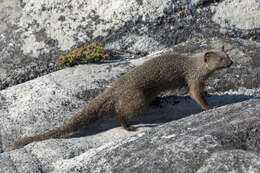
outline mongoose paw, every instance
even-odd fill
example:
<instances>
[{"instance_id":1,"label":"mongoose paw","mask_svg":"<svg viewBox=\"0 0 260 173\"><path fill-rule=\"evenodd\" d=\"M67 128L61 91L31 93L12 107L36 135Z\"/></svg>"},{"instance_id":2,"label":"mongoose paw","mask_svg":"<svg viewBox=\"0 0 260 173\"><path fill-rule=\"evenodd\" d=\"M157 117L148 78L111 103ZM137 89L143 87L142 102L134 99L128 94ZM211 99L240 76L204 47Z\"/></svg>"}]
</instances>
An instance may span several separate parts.
<instances>
[{"instance_id":1,"label":"mongoose paw","mask_svg":"<svg viewBox=\"0 0 260 173\"><path fill-rule=\"evenodd\" d=\"M204 109L207 110L218 108L215 106L208 106Z\"/></svg>"},{"instance_id":2,"label":"mongoose paw","mask_svg":"<svg viewBox=\"0 0 260 173\"><path fill-rule=\"evenodd\" d=\"M129 126L125 129L128 131L136 131L136 128L132 126Z\"/></svg>"}]
</instances>

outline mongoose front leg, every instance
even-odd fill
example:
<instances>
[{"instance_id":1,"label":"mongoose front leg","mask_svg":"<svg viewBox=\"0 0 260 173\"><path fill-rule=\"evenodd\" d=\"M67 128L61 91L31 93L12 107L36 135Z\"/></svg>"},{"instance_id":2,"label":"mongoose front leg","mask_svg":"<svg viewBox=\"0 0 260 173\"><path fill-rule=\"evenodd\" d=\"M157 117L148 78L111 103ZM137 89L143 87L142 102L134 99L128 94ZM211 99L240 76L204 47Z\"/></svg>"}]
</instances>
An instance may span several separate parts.
<instances>
[{"instance_id":1,"label":"mongoose front leg","mask_svg":"<svg viewBox=\"0 0 260 173\"><path fill-rule=\"evenodd\" d=\"M214 107L209 105L207 102L203 93L203 88L200 84L196 83L192 83L194 84L191 84L189 90L191 98L192 98L205 110L213 109Z\"/></svg>"}]
</instances>

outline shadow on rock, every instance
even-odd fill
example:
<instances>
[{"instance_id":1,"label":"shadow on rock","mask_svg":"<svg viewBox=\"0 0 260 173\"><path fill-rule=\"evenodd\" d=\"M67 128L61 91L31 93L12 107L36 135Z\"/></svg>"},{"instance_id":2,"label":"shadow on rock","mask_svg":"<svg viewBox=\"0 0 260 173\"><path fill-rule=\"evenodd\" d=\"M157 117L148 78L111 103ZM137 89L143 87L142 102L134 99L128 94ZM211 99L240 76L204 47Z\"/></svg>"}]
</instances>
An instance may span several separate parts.
<instances>
[{"instance_id":1,"label":"shadow on rock","mask_svg":"<svg viewBox=\"0 0 260 173\"><path fill-rule=\"evenodd\" d=\"M150 105L149 109L127 120L128 124L134 126L136 131L140 128L152 128L171 121L176 120L190 116L190 115L199 113L203 111L201 107L193 100L188 96L166 96L164 97L159 97ZM117 116L111 117L106 117L97 121L97 122L91 125L79 132L75 133L69 137L80 137L84 136L93 135L120 126ZM228 94L222 95L210 94L206 94L206 98L209 104L213 106L219 107L255 98L254 96L245 95L241 94L239 95L233 94L235 95Z\"/></svg>"}]
</instances>

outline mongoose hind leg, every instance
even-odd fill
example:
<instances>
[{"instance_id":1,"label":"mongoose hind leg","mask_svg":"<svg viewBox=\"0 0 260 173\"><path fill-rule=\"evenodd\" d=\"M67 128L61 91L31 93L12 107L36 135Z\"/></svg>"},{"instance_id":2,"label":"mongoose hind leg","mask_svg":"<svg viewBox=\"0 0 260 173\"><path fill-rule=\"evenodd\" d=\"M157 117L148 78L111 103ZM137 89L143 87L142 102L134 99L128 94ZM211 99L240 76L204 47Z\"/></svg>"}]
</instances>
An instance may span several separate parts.
<instances>
[{"instance_id":1,"label":"mongoose hind leg","mask_svg":"<svg viewBox=\"0 0 260 173\"><path fill-rule=\"evenodd\" d=\"M143 92L137 91L131 91L131 95L129 92L129 95L125 97L121 97L118 99L118 103L116 106L116 112L117 112L120 123L123 128L128 131L132 131L136 129L135 128L131 126L130 126L126 123L125 119L137 114L138 113L139 113L146 108L148 103L147 103L146 99L142 93Z\"/></svg>"}]
</instances>

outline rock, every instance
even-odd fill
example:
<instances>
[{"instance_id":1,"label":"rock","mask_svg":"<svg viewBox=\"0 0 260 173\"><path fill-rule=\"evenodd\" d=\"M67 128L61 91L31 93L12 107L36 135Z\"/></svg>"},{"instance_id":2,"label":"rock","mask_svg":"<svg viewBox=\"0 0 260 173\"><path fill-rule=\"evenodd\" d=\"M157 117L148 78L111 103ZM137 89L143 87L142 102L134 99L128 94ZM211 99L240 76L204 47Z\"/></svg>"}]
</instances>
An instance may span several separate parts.
<instances>
[{"instance_id":1,"label":"rock","mask_svg":"<svg viewBox=\"0 0 260 173\"><path fill-rule=\"evenodd\" d=\"M259 130L260 126L259 122L260 100L257 99L226 106L210 111L203 112L199 114L190 116L184 119L168 123L131 137L121 142L112 144L92 150L77 157L71 159L58 161L54 165L54 173L69 172L161 172L181 172L185 173L192 172L206 173L217 172L241 172L246 173L251 172L256 173L260 171L260 158L258 154L260 148L259 141L250 141L253 139L260 139L260 135Z\"/></svg>"},{"instance_id":2,"label":"rock","mask_svg":"<svg viewBox=\"0 0 260 173\"><path fill-rule=\"evenodd\" d=\"M214 153L210 158L206 160L204 164L197 172L198 173L211 173L209 172L215 173L226 172L231 171L245 173L251 172L254 173L259 172L260 167L259 162L259 158L258 154L249 152L242 150L229 150L231 151L218 152Z\"/></svg>"},{"instance_id":3,"label":"rock","mask_svg":"<svg viewBox=\"0 0 260 173\"><path fill-rule=\"evenodd\" d=\"M260 20L254 20L258 18L260 18L260 5L258 0L253 0L249 3L245 1L236 0L232 0L230 1L224 1L217 6L217 10L212 19L215 22L221 25L222 28L227 28L232 29L236 28L243 29L252 29L259 28L260 26Z\"/></svg>"},{"instance_id":4,"label":"rock","mask_svg":"<svg viewBox=\"0 0 260 173\"><path fill-rule=\"evenodd\" d=\"M235 37L250 38L258 27L258 18L257 1L254 0L246 3L253 10L242 10L241 24L239 22L236 11L245 6L245 3L235 0L224 2L215 3L217 7L211 7L207 5L208 1L202 0L171 1L145 0L135 0L127 1L119 0L115 1L113 0L89 2L78 0L72 1L68 0L42 1L31 0L19 1L9 0L11 1L0 1L0 40L0 90L44 75L58 70L56 60L60 56L74 49L92 42L103 42L107 48L116 48L134 50L144 50L150 52L156 51L193 39L203 39L224 34ZM251 16L255 16L246 21L249 22L245 29L243 21ZM230 21L228 25L223 25L223 21ZM196 6L203 4L204 8L201 9ZM223 16L223 12L230 12ZM216 23L212 22L212 18Z\"/></svg>"},{"instance_id":5,"label":"rock","mask_svg":"<svg viewBox=\"0 0 260 173\"><path fill-rule=\"evenodd\" d=\"M260 171L260 165L258 152L260 148L259 141L260 135L259 130L260 126L259 121L260 99L251 99L246 101L221 107L210 111L206 111L175 121L170 122L158 127L156 127L144 132L139 132L135 135L121 141L106 143L99 147L95 147L87 150L77 157L73 151L78 150L77 146L83 140L75 139L78 143L73 146L67 144L66 151L72 154L68 155L63 152L64 161L60 156L62 152L55 147L59 143L48 141L32 144L26 147L26 153L23 154L24 149L17 150L0 154L0 168L2 172L12 171L14 166L19 170L24 170L29 167L31 172L36 172L40 169L47 172L63 173L68 172L123 172L154 172L172 172L173 169L177 172L197 172L201 173L222 172L228 172L232 171L246 173L251 172L256 173ZM15 154L27 155L28 151L33 156L37 158L37 161L33 160L35 164L31 162L26 162L21 156L14 158ZM43 150L47 159L53 161L50 166L43 158ZM45 163L38 167L38 163ZM89 144L86 140L85 146ZM30 159L31 155L25 158ZM63 143L63 140L58 141Z\"/></svg>"},{"instance_id":6,"label":"rock","mask_svg":"<svg viewBox=\"0 0 260 173\"><path fill-rule=\"evenodd\" d=\"M116 63L118 64L102 65L88 65L88 69L86 66L80 66L76 68L70 68L50 74L22 84L0 91L1 105L0 107L1 111L1 117L0 121L1 127L2 147L5 148L6 144L15 138L21 137L21 134L28 136L44 130L48 129L52 126L59 126L65 115L73 115L75 110L86 104L88 100L94 97L104 89L107 85L109 83L114 80L116 76L126 71L124 63Z\"/></svg>"},{"instance_id":7,"label":"rock","mask_svg":"<svg viewBox=\"0 0 260 173\"><path fill-rule=\"evenodd\" d=\"M260 169L259 153L260 149L259 141L260 79L260 44L247 38L259 38L257 15L259 17L258 1L252 0L246 4L237 0L219 1L212 6L208 0L162 1L149 0L112 1L114 0L101 1L64 0L46 1L26 0L17 2L13 0L7 1L0 0L0 88L0 173L59 172L172 172L201 173L226 172L259 173ZM138 129L133 132L127 132L120 127L117 117L107 117L89 126L86 130L75 133L69 138L61 139L53 139L31 143L20 149L10 151L7 144L22 137L35 135L59 126L72 116L122 74L150 59L168 52L190 54L223 46L234 63L230 68L219 71L208 80L206 98L210 104L219 108L204 112L187 94L187 90L181 89L177 91L164 93L157 98L156 103L141 115L127 121ZM59 71L55 61L61 55L73 49L95 41L104 43L107 49L117 48L138 51L149 51L149 55L135 60L124 53L119 59L101 64L81 65Z\"/></svg>"}]
</instances>

